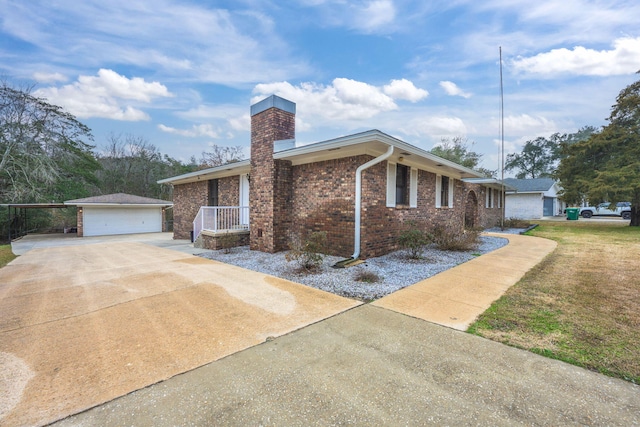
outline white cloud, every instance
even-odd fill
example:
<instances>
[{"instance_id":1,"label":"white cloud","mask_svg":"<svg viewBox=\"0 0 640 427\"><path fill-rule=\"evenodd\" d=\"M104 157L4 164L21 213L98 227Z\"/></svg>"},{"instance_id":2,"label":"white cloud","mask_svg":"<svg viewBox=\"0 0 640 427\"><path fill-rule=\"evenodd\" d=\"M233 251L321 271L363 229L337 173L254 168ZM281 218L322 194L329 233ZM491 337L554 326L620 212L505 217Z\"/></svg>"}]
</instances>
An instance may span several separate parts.
<instances>
[{"instance_id":1,"label":"white cloud","mask_svg":"<svg viewBox=\"0 0 640 427\"><path fill-rule=\"evenodd\" d=\"M409 126L401 128L401 131L406 134L420 137L425 136L430 137L436 141L443 137L448 137L463 136L467 134L467 128L463 120L459 117L443 116L428 116L413 119L409 122Z\"/></svg>"},{"instance_id":2,"label":"white cloud","mask_svg":"<svg viewBox=\"0 0 640 427\"><path fill-rule=\"evenodd\" d=\"M552 75L566 73L577 75L585 75L606 76L630 74L640 70L640 37L634 38L627 37L616 39L611 50L599 50L589 49L582 46L576 46L571 50L564 48L556 49L527 58L519 58L512 61L512 65L516 71L532 74Z\"/></svg>"},{"instance_id":3,"label":"white cloud","mask_svg":"<svg viewBox=\"0 0 640 427\"><path fill-rule=\"evenodd\" d=\"M366 32L372 32L381 29L390 24L394 21L396 12L394 4L392 0L374 0L366 3L360 7L356 7L356 12L353 18L353 25L357 28Z\"/></svg>"},{"instance_id":4,"label":"white cloud","mask_svg":"<svg viewBox=\"0 0 640 427\"><path fill-rule=\"evenodd\" d=\"M113 0L106 2L63 0L57 2L6 0L1 21L1 32L34 47L34 54L18 54L19 64L14 67L21 72L31 67L38 72L42 63L50 63L72 65L77 70L97 69L105 64L116 64L120 67L130 66L159 75L183 79L234 85L253 84L258 81L285 79L307 73L310 68L305 60L293 57L287 41L280 35L272 17L259 11L261 5L249 8L239 5L221 7L168 0L157 0L151 7L143 3L124 0Z\"/></svg>"},{"instance_id":5,"label":"white cloud","mask_svg":"<svg viewBox=\"0 0 640 427\"><path fill-rule=\"evenodd\" d=\"M384 86L383 89L384 93L395 99L401 99L410 101L415 103L425 98L429 95L428 91L416 87L411 81L404 79L392 80L390 84Z\"/></svg>"},{"instance_id":6,"label":"white cloud","mask_svg":"<svg viewBox=\"0 0 640 427\"><path fill-rule=\"evenodd\" d=\"M397 14L394 0L302 0L301 3L305 6L315 8L317 17L315 20L320 22L321 24L347 28L364 33L388 33L395 30L394 24Z\"/></svg>"},{"instance_id":7,"label":"white cloud","mask_svg":"<svg viewBox=\"0 0 640 427\"><path fill-rule=\"evenodd\" d=\"M219 133L214 129L212 125L208 124L193 125L190 129L179 129L171 127L161 124L159 124L158 127L161 131L168 133L192 138L205 136L213 138L220 138Z\"/></svg>"},{"instance_id":8,"label":"white cloud","mask_svg":"<svg viewBox=\"0 0 640 427\"><path fill-rule=\"evenodd\" d=\"M527 114L522 114L515 116L511 115L504 118L505 135L535 135L550 134L556 131L558 127L555 122L544 117L538 116L535 117Z\"/></svg>"},{"instance_id":9,"label":"white cloud","mask_svg":"<svg viewBox=\"0 0 640 427\"><path fill-rule=\"evenodd\" d=\"M157 98L173 96L164 85L157 82L147 82L143 79L137 77L130 79L111 70L100 69L97 76L80 76L77 82L59 87L51 87L39 89L33 93L38 96L47 98L49 102L65 107L67 111L79 118L85 118L98 117L126 121L134 121L149 120L149 116L140 109L128 104L135 103L147 104Z\"/></svg>"},{"instance_id":10,"label":"white cloud","mask_svg":"<svg viewBox=\"0 0 640 427\"><path fill-rule=\"evenodd\" d=\"M60 73L52 73L36 72L32 74L34 79L35 80L40 83L48 83L63 82L67 81L67 77Z\"/></svg>"},{"instance_id":11,"label":"white cloud","mask_svg":"<svg viewBox=\"0 0 640 427\"><path fill-rule=\"evenodd\" d=\"M372 118L380 113L397 110L396 99L416 102L428 95L427 91L415 87L413 83L407 80L393 80L387 85L380 87L363 82L344 78L335 78L330 85L322 85L314 83L305 83L295 86L287 82L279 82L255 85L252 103L259 101L265 97L274 94L281 96L298 104L298 116L301 120L302 129L308 129L322 121L335 123L339 122L360 121Z\"/></svg>"},{"instance_id":12,"label":"white cloud","mask_svg":"<svg viewBox=\"0 0 640 427\"><path fill-rule=\"evenodd\" d=\"M439 84L445 91L448 95L455 96L460 96L464 98L469 98L473 95L471 93L465 92L461 89L454 83L450 81L441 81Z\"/></svg>"}]
</instances>

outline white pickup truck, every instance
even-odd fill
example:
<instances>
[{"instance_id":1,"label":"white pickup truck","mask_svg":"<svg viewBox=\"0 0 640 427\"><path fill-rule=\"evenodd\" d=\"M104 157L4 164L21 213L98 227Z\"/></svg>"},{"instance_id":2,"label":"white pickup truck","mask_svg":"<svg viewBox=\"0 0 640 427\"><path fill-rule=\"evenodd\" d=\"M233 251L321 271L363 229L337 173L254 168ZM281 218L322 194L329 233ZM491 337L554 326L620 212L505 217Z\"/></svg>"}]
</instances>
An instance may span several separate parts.
<instances>
[{"instance_id":1,"label":"white pickup truck","mask_svg":"<svg viewBox=\"0 0 640 427\"><path fill-rule=\"evenodd\" d=\"M585 218L589 218L593 216L619 216L626 220L631 219L631 206L630 202L617 202L615 209L610 209L610 203L606 202L598 204L596 207L584 207L580 209L579 215Z\"/></svg>"}]
</instances>

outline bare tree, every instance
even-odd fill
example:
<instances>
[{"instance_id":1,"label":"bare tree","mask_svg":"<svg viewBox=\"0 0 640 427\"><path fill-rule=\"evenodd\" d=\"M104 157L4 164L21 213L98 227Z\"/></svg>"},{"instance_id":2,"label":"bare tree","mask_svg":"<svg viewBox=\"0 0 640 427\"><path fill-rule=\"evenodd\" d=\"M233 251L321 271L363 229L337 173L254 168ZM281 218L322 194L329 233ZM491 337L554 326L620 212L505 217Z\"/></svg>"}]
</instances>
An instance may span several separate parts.
<instances>
[{"instance_id":1,"label":"bare tree","mask_svg":"<svg viewBox=\"0 0 640 427\"><path fill-rule=\"evenodd\" d=\"M51 196L52 190L62 173L61 165L68 165L81 158L89 159L92 155L89 150L93 147L86 142L92 140L90 129L62 109L30 94L31 88L15 88L3 81L0 86L0 198L4 201L17 201L28 202L41 201Z\"/></svg>"},{"instance_id":2,"label":"bare tree","mask_svg":"<svg viewBox=\"0 0 640 427\"><path fill-rule=\"evenodd\" d=\"M206 168L213 167L244 160L243 147L240 146L228 147L213 145L211 151L207 152L203 152L200 162L200 168Z\"/></svg>"}]
</instances>

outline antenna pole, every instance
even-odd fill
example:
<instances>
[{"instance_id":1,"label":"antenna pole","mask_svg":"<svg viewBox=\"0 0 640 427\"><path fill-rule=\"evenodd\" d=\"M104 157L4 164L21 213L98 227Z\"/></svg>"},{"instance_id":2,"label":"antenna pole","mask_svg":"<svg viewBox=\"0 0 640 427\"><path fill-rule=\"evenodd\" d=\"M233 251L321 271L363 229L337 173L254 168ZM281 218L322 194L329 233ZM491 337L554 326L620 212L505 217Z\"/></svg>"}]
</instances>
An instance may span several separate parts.
<instances>
[{"instance_id":1,"label":"antenna pole","mask_svg":"<svg viewBox=\"0 0 640 427\"><path fill-rule=\"evenodd\" d=\"M502 58L502 50L500 45L499 49L500 69L500 98L501 102L500 107L500 125L501 147L501 185L502 189L501 194L501 229L504 230L506 197L505 196L504 173L504 168L505 164L504 159L504 100L503 81Z\"/></svg>"}]
</instances>

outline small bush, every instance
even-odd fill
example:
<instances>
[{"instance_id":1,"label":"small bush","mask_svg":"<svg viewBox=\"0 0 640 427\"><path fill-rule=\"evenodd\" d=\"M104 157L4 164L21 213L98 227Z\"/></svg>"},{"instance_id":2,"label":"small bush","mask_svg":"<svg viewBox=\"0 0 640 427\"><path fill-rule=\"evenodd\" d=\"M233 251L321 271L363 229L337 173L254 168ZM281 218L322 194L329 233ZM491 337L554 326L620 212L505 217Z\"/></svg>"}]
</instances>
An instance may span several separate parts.
<instances>
[{"instance_id":1,"label":"small bush","mask_svg":"<svg viewBox=\"0 0 640 427\"><path fill-rule=\"evenodd\" d=\"M358 272L355 278L355 280L359 282L372 283L376 283L380 281L381 280L379 276L372 272L363 270L359 272Z\"/></svg>"},{"instance_id":2,"label":"small bush","mask_svg":"<svg viewBox=\"0 0 640 427\"><path fill-rule=\"evenodd\" d=\"M318 270L321 265L324 258L324 252L326 252L327 237L326 232L312 232L302 243L298 238L294 237L290 239L290 251L284 256L288 262L297 261L301 269L309 272Z\"/></svg>"},{"instance_id":3,"label":"small bush","mask_svg":"<svg viewBox=\"0 0 640 427\"><path fill-rule=\"evenodd\" d=\"M408 223L408 229L402 232L398 238L398 243L402 249L407 250L411 259L422 259L422 254L427 245L432 242L433 236L419 229L417 225L413 220Z\"/></svg>"},{"instance_id":4,"label":"small bush","mask_svg":"<svg viewBox=\"0 0 640 427\"><path fill-rule=\"evenodd\" d=\"M223 253L227 254L231 253L232 248L238 246L238 238L239 240L238 234L234 233L230 233L227 231L226 233L222 234L218 237L218 242L220 246L223 251Z\"/></svg>"},{"instance_id":5,"label":"small bush","mask_svg":"<svg viewBox=\"0 0 640 427\"><path fill-rule=\"evenodd\" d=\"M438 249L442 250L457 251L467 251L475 249L479 243L479 236L481 231L477 229L466 229L451 221L437 226L435 226L433 234L435 243Z\"/></svg>"}]
</instances>

